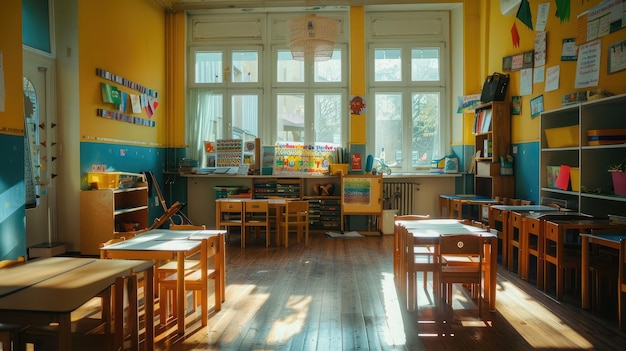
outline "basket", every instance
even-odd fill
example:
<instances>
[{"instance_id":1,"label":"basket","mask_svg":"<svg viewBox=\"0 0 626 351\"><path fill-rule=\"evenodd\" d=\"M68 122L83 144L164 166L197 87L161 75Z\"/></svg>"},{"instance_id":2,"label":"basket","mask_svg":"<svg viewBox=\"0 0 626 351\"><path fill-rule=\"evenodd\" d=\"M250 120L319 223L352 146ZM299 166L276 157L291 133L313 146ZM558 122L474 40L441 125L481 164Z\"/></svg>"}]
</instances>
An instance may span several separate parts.
<instances>
[{"instance_id":1,"label":"basket","mask_svg":"<svg viewBox=\"0 0 626 351\"><path fill-rule=\"evenodd\" d=\"M123 172L87 172L87 184L93 189L111 189L132 188L137 186L137 183L146 185L146 179L144 174Z\"/></svg>"},{"instance_id":2,"label":"basket","mask_svg":"<svg viewBox=\"0 0 626 351\"><path fill-rule=\"evenodd\" d=\"M227 198L231 196L232 195L237 195L239 192L240 187L238 186L215 186L214 189L216 192L216 199L223 198Z\"/></svg>"},{"instance_id":3,"label":"basket","mask_svg":"<svg viewBox=\"0 0 626 351\"><path fill-rule=\"evenodd\" d=\"M578 134L579 136L579 125L571 125L573 126L561 127L557 128L545 129L545 133L547 144L549 148L571 147L575 147L579 145Z\"/></svg>"}]
</instances>

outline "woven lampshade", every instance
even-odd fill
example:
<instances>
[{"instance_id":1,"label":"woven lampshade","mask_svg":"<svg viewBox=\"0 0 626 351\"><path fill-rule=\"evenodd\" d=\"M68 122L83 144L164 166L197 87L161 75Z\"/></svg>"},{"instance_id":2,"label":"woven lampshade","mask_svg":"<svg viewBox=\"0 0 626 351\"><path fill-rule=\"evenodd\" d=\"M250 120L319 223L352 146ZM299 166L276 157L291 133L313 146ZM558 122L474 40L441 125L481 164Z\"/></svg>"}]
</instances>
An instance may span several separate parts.
<instances>
[{"instance_id":1,"label":"woven lampshade","mask_svg":"<svg viewBox=\"0 0 626 351\"><path fill-rule=\"evenodd\" d=\"M288 21L288 34L289 46L294 60L310 62L313 61L325 61L331 58L336 40L338 35L338 24L336 20L328 18L319 17L314 14L301 17L293 18Z\"/></svg>"}]
</instances>

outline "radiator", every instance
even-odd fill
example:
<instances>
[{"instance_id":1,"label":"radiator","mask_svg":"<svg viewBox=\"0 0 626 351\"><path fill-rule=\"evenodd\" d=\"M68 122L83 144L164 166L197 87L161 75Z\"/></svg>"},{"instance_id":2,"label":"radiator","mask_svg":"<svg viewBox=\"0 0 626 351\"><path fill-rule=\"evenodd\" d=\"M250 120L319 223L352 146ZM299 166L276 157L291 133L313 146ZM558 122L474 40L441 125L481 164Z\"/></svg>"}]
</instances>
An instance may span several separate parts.
<instances>
[{"instance_id":1,"label":"radiator","mask_svg":"<svg viewBox=\"0 0 626 351\"><path fill-rule=\"evenodd\" d=\"M383 182L383 208L397 210L399 215L415 214L414 209L414 202L416 198L416 193L419 189L417 183L405 182Z\"/></svg>"}]
</instances>

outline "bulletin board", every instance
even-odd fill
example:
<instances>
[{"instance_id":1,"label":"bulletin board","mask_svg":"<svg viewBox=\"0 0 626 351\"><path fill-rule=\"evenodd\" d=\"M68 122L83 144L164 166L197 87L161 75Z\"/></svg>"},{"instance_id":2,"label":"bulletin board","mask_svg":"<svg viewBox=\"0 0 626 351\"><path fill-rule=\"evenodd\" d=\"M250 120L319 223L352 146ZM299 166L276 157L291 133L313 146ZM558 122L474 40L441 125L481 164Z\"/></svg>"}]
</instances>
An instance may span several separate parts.
<instances>
[{"instance_id":1,"label":"bulletin board","mask_svg":"<svg viewBox=\"0 0 626 351\"><path fill-rule=\"evenodd\" d=\"M364 215L369 214L378 215L382 215L382 175L347 175L342 177L341 184L342 193L341 197L342 203L342 211L343 215Z\"/></svg>"}]
</instances>

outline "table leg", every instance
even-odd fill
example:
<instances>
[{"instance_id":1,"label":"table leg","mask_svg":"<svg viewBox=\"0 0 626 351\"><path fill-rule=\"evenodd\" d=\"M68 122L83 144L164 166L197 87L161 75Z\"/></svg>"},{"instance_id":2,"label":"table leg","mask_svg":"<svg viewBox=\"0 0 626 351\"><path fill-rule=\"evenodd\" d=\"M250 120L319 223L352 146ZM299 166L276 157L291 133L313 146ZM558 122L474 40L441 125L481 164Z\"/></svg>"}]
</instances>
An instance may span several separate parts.
<instances>
[{"instance_id":1,"label":"table leg","mask_svg":"<svg viewBox=\"0 0 626 351\"><path fill-rule=\"evenodd\" d=\"M145 319L145 351L153 351L154 349L154 278L154 267L151 267L145 271L144 282L144 297Z\"/></svg>"},{"instance_id":2,"label":"table leg","mask_svg":"<svg viewBox=\"0 0 626 351\"><path fill-rule=\"evenodd\" d=\"M177 318L178 334L184 334L185 330L185 300L184 277L184 260L185 258L183 253L177 253L177 284L176 288L177 294Z\"/></svg>"},{"instance_id":3,"label":"table leg","mask_svg":"<svg viewBox=\"0 0 626 351\"><path fill-rule=\"evenodd\" d=\"M589 277L588 266L589 268L589 238L583 234L581 237L581 293L581 308L586 309L590 308L588 287Z\"/></svg>"},{"instance_id":4,"label":"table leg","mask_svg":"<svg viewBox=\"0 0 626 351\"><path fill-rule=\"evenodd\" d=\"M496 311L496 304L497 270L497 237L490 239L490 243L489 260L490 264L489 283L489 311Z\"/></svg>"}]
</instances>

